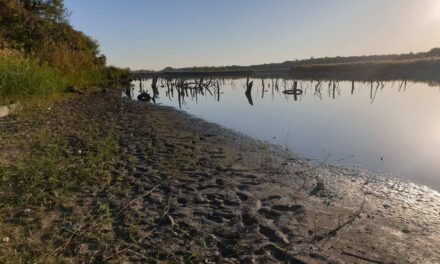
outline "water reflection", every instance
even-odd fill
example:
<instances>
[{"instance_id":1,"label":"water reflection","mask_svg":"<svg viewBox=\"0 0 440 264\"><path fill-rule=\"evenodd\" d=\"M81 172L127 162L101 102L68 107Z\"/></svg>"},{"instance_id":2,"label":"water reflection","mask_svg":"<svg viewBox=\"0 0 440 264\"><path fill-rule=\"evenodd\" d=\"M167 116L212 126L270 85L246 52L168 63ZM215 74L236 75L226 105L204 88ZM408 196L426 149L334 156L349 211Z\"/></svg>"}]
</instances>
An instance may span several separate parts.
<instances>
[{"instance_id":1,"label":"water reflection","mask_svg":"<svg viewBox=\"0 0 440 264\"><path fill-rule=\"evenodd\" d=\"M159 97L159 88L165 89L165 95L169 100L173 100L176 94L180 109L185 105L188 97L198 103L198 96L209 96L219 102L221 93L221 86L235 88L240 79L231 79L229 84L226 79L215 79L211 78L207 79L202 78L198 79L184 79L160 78L160 88L158 84L159 77L149 79L140 79L133 82L125 91L125 96L132 99L136 98L141 101L151 101L155 102ZM319 80L315 81L306 81L290 80L282 79L283 85L282 95L291 96L294 101L301 100L303 93L306 94L313 90L313 95L323 101L323 94L334 100L341 96L341 92L340 81L336 81L332 80L326 81ZM261 78L261 99L263 99L270 88L272 99L275 93L280 93L279 78L273 79L269 79ZM371 105L375 101L378 91L382 91L385 87L385 83L381 81L358 82L360 86L368 85L370 93L369 94ZM247 77L244 86L244 94L249 104L254 105L252 94L252 90L254 81ZM398 92L406 92L407 82L404 80L399 82L398 88ZM351 81L350 95L355 95L357 82ZM144 87L150 86L153 96L150 95L149 90ZM390 82L391 88L395 86L395 82ZM147 96L148 100L143 99Z\"/></svg>"},{"instance_id":2,"label":"water reflection","mask_svg":"<svg viewBox=\"0 0 440 264\"><path fill-rule=\"evenodd\" d=\"M291 150L313 160L348 165L357 165L373 171L384 172L394 177L403 177L440 189L440 104L440 88L423 83L400 81L389 82L375 81L299 80L275 78L185 78L159 78L153 86L153 79L134 81L124 94L130 98L136 99L140 93L147 92L158 103L179 108L204 119L247 134L255 138L286 146Z\"/></svg>"}]
</instances>

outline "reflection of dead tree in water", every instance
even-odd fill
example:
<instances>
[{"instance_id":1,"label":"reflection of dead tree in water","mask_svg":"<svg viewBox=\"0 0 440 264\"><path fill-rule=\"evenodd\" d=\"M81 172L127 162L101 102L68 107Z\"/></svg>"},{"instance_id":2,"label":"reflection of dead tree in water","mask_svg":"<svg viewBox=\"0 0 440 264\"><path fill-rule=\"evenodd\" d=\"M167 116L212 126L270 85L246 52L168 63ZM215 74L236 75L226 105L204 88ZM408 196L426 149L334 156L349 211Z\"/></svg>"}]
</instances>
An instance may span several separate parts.
<instances>
[{"instance_id":1,"label":"reflection of dead tree in water","mask_svg":"<svg viewBox=\"0 0 440 264\"><path fill-rule=\"evenodd\" d=\"M178 98L179 108L180 110L182 105L181 100L181 94L179 90L177 89Z\"/></svg>"},{"instance_id":2,"label":"reflection of dead tree in water","mask_svg":"<svg viewBox=\"0 0 440 264\"><path fill-rule=\"evenodd\" d=\"M322 99L322 95L321 93L322 85L321 81L318 80L316 85L315 86L315 91L314 95L318 96L321 101Z\"/></svg>"},{"instance_id":3,"label":"reflection of dead tree in water","mask_svg":"<svg viewBox=\"0 0 440 264\"><path fill-rule=\"evenodd\" d=\"M153 91L153 100L154 102L157 97L158 99L159 93L157 85L158 77L156 76L154 76L152 82L151 86Z\"/></svg>"},{"instance_id":4,"label":"reflection of dead tree in water","mask_svg":"<svg viewBox=\"0 0 440 264\"><path fill-rule=\"evenodd\" d=\"M220 99L220 86L219 82L216 83L217 89L217 100L219 103ZM224 84L224 81L223 82Z\"/></svg>"},{"instance_id":5,"label":"reflection of dead tree in water","mask_svg":"<svg viewBox=\"0 0 440 264\"><path fill-rule=\"evenodd\" d=\"M339 82L333 81L333 86L332 95L333 101L336 97L336 90L338 93L338 95L340 95Z\"/></svg>"},{"instance_id":6,"label":"reflection of dead tree in water","mask_svg":"<svg viewBox=\"0 0 440 264\"><path fill-rule=\"evenodd\" d=\"M174 95L174 89L176 89L180 109L185 104L185 97L189 98L198 102L198 94L205 96L205 91L212 96L216 96L216 100L220 101L220 80L214 82L211 78L207 81L203 78L199 79L189 79L191 80L183 79L166 79L165 85L163 85L167 87L167 96L171 99ZM213 91L209 88L214 88L214 93Z\"/></svg>"},{"instance_id":7,"label":"reflection of dead tree in water","mask_svg":"<svg viewBox=\"0 0 440 264\"><path fill-rule=\"evenodd\" d=\"M353 80L352 82L351 95L353 95L355 90L355 83Z\"/></svg>"},{"instance_id":8,"label":"reflection of dead tree in water","mask_svg":"<svg viewBox=\"0 0 440 264\"><path fill-rule=\"evenodd\" d=\"M245 94L247 98L250 105L253 105L253 102L251 94L253 85L253 81L251 81L249 80L249 76L247 77L246 86L246 90Z\"/></svg>"},{"instance_id":9,"label":"reflection of dead tree in water","mask_svg":"<svg viewBox=\"0 0 440 264\"><path fill-rule=\"evenodd\" d=\"M403 80L400 85L399 88L399 93L401 90L403 86L404 89L404 93L406 90L407 81L405 80Z\"/></svg>"},{"instance_id":10,"label":"reflection of dead tree in water","mask_svg":"<svg viewBox=\"0 0 440 264\"><path fill-rule=\"evenodd\" d=\"M265 88L264 78L263 77L261 78L262 82L262 100L264 98Z\"/></svg>"},{"instance_id":11,"label":"reflection of dead tree in water","mask_svg":"<svg viewBox=\"0 0 440 264\"><path fill-rule=\"evenodd\" d=\"M142 79L139 79L139 91L140 93L144 92L143 87Z\"/></svg>"},{"instance_id":12,"label":"reflection of dead tree in water","mask_svg":"<svg viewBox=\"0 0 440 264\"><path fill-rule=\"evenodd\" d=\"M377 94L377 92L379 88L380 87L381 87L381 91L382 90L384 86L383 82L381 82L377 81L377 85L373 96L371 100L371 104L373 104Z\"/></svg>"}]
</instances>

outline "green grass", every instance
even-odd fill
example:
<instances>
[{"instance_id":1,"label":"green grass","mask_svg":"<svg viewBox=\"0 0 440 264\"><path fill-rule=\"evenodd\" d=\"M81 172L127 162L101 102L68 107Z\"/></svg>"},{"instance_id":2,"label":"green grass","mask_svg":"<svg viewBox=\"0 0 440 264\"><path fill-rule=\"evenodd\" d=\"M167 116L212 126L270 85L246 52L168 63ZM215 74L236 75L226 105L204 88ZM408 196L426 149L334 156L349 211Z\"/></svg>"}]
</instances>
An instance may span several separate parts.
<instances>
[{"instance_id":1,"label":"green grass","mask_svg":"<svg viewBox=\"0 0 440 264\"><path fill-rule=\"evenodd\" d=\"M7 50L0 50L0 104L8 104L14 101L24 101L34 97L38 97L43 98L49 95L66 91L67 86L75 86L84 89L101 85L105 77L105 70L98 67L77 67L68 73L64 73L56 68L50 66L46 63L34 58L30 58L23 56L18 52Z\"/></svg>"},{"instance_id":2,"label":"green grass","mask_svg":"<svg viewBox=\"0 0 440 264\"><path fill-rule=\"evenodd\" d=\"M2 193L0 197L0 207L15 205L42 205L46 207L52 207L58 204L70 192L74 192L86 184L90 184L96 181L102 181L107 176L103 168L103 164L111 159L114 149L115 144L112 138L105 138L101 139L91 137L75 143L69 142L68 137L52 132L46 128L42 128L30 136L27 142L21 142L21 144L29 144L30 148L30 152L23 156L16 162L6 165L0 165L1 184L0 189ZM26 148L26 146L21 146L20 149Z\"/></svg>"},{"instance_id":3,"label":"green grass","mask_svg":"<svg viewBox=\"0 0 440 264\"><path fill-rule=\"evenodd\" d=\"M86 125L76 129L68 128L56 129L57 125L51 125L51 119L41 118L41 112L50 107L45 100L32 100L33 105L39 105L31 111L30 105L25 105L19 114L20 119L26 130L22 132L14 130L2 129L0 133L0 149L4 150L6 155L0 155L0 258L0 263L59 263L56 256L52 254L59 245L66 242L70 234L61 237L60 225L56 226L53 221L75 222L74 215L61 215L64 208L74 205L75 195L87 186L99 186L111 176L108 170L109 165L112 161L115 153L116 143L113 136L103 133L100 128L92 124ZM103 206L102 210L106 220L111 216L108 206ZM50 244L44 241L43 236L51 237ZM11 241L7 243L1 241L5 237L10 237ZM29 209L29 213L23 213Z\"/></svg>"},{"instance_id":4,"label":"green grass","mask_svg":"<svg viewBox=\"0 0 440 264\"><path fill-rule=\"evenodd\" d=\"M59 71L39 62L38 60L25 58L17 54L4 54L0 53L0 97L16 100L22 98L37 95L47 95L61 91L67 86L67 80Z\"/></svg>"}]
</instances>

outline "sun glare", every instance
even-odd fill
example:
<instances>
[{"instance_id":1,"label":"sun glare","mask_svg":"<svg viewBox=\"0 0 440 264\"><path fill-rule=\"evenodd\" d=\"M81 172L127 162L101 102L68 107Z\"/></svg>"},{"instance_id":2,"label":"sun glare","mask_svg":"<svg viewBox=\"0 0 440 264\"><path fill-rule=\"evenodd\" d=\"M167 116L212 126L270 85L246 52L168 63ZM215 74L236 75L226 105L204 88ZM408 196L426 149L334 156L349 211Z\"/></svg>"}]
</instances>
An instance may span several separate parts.
<instances>
[{"instance_id":1,"label":"sun glare","mask_svg":"<svg viewBox=\"0 0 440 264\"><path fill-rule=\"evenodd\" d=\"M429 14L430 14L429 18L433 20L440 21L440 0L431 0L432 4L431 3Z\"/></svg>"}]
</instances>

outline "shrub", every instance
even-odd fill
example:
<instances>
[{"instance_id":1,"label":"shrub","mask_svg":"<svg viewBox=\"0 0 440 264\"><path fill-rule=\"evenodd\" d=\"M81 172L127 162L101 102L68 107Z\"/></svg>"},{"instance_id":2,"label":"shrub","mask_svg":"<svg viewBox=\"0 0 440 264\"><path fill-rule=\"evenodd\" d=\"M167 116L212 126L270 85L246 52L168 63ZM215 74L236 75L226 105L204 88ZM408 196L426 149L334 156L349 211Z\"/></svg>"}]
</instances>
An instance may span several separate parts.
<instances>
[{"instance_id":1,"label":"shrub","mask_svg":"<svg viewBox=\"0 0 440 264\"><path fill-rule=\"evenodd\" d=\"M36 95L47 95L64 89L67 84L66 79L59 70L55 69L36 59L27 58L15 52L9 51L0 51L0 96L3 97L15 98Z\"/></svg>"}]
</instances>

